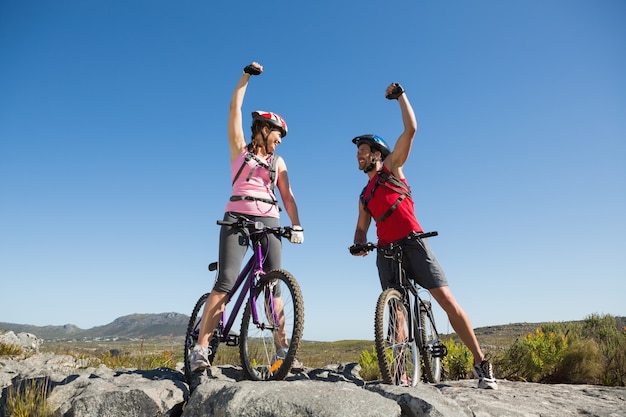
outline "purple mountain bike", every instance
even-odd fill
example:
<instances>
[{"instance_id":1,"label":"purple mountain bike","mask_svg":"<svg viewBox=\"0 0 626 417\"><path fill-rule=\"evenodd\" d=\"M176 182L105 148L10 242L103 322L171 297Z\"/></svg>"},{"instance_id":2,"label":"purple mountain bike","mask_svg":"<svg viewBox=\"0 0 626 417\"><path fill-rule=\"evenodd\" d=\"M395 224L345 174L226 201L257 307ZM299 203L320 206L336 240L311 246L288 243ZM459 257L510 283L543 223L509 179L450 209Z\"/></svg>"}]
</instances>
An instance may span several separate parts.
<instances>
[{"instance_id":1,"label":"purple mountain bike","mask_svg":"<svg viewBox=\"0 0 626 417\"><path fill-rule=\"evenodd\" d=\"M241 364L246 375L253 380L282 380L287 376L295 360L302 336L304 324L304 307L302 294L298 282L290 273L282 269L265 271L264 262L266 254L263 249L263 242L269 245L268 236L273 233L288 239L291 233L291 227L268 227L261 222L255 222L239 214L235 222L217 221L218 226L234 228L241 232L242 238L252 250L252 254L240 273L229 295L227 307L231 300L236 299L228 315L225 311L210 341L210 352L209 359L212 364L220 343L239 347ZM185 338L184 369L186 379L190 384L192 375L190 367L191 352L199 337L200 321L209 293L200 296L191 314ZM239 335L231 330L242 307L244 307ZM218 267L218 262L209 264L209 271L215 271Z\"/></svg>"}]
</instances>

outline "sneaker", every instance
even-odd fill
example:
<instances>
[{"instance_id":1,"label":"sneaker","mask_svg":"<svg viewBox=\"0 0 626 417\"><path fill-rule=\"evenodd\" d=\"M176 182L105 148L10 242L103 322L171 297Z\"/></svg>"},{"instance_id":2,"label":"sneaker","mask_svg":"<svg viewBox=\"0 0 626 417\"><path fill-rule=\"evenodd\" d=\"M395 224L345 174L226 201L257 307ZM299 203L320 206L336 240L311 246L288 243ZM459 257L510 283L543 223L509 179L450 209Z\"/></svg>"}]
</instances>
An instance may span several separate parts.
<instances>
[{"instance_id":1,"label":"sneaker","mask_svg":"<svg viewBox=\"0 0 626 417\"><path fill-rule=\"evenodd\" d=\"M304 366L302 362L296 357L293 362L291 368L292 371L302 371L304 370Z\"/></svg>"},{"instance_id":2,"label":"sneaker","mask_svg":"<svg viewBox=\"0 0 626 417\"><path fill-rule=\"evenodd\" d=\"M478 388L485 389L494 389L494 390L498 388L496 380L493 374L493 370L491 364L487 360L483 360L480 364L474 366L474 374L478 380Z\"/></svg>"},{"instance_id":3,"label":"sneaker","mask_svg":"<svg viewBox=\"0 0 626 417\"><path fill-rule=\"evenodd\" d=\"M278 360L282 360L286 358L288 352L288 348L281 348L276 351L276 352L273 358L272 363L276 363ZM297 359L299 358L294 358L294 360L291 367L291 370L300 371L304 369L304 365Z\"/></svg>"},{"instance_id":4,"label":"sneaker","mask_svg":"<svg viewBox=\"0 0 626 417\"><path fill-rule=\"evenodd\" d=\"M191 372L195 372L202 371L210 367L211 365L208 359L209 353L209 347L205 346L197 345L193 348L190 364Z\"/></svg>"}]
</instances>

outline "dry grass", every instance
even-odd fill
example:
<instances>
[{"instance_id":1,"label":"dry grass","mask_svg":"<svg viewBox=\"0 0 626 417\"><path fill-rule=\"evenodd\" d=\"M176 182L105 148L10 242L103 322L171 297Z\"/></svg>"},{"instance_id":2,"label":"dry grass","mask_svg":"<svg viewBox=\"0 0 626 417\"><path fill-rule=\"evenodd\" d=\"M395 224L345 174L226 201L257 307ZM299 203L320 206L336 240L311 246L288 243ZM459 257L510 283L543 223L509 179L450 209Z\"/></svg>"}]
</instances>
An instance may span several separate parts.
<instances>
[{"instance_id":1,"label":"dry grass","mask_svg":"<svg viewBox=\"0 0 626 417\"><path fill-rule=\"evenodd\" d=\"M22 382L19 386L13 385L7 389L7 397L5 409L5 415L13 417L51 417L53 413L47 402L48 386L48 379L44 378L40 380L31 380Z\"/></svg>"}]
</instances>

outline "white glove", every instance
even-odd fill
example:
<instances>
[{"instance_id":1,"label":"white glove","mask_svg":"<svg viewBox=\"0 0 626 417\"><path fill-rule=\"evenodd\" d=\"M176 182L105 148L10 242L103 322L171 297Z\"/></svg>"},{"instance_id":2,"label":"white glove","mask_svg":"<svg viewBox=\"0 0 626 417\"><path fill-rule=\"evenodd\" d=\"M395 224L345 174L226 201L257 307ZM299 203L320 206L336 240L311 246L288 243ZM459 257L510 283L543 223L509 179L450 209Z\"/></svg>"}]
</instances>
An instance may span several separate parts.
<instances>
[{"instance_id":1,"label":"white glove","mask_svg":"<svg viewBox=\"0 0 626 417\"><path fill-rule=\"evenodd\" d=\"M289 240L291 243L298 244L302 244L304 240L303 229L301 226L293 226L291 231L291 235Z\"/></svg>"}]
</instances>

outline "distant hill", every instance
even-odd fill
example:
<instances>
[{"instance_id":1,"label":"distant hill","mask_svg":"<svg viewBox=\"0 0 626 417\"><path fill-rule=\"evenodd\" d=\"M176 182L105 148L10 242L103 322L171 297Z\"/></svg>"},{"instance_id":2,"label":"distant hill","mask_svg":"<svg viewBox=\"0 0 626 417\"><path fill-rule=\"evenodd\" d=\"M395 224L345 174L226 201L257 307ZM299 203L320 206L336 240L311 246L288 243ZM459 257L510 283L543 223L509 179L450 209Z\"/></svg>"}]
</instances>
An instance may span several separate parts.
<instances>
[{"instance_id":1,"label":"distant hill","mask_svg":"<svg viewBox=\"0 0 626 417\"><path fill-rule=\"evenodd\" d=\"M90 329L82 329L72 324L60 326L39 326L15 324L0 322L0 331L12 331L16 333L23 332L31 333L44 340L89 340L106 338L133 339L145 338L147 339L169 337L184 337L190 316L178 313L161 313L159 314L133 314L117 318L109 324L102 326L97 326Z\"/></svg>"},{"instance_id":2,"label":"distant hill","mask_svg":"<svg viewBox=\"0 0 626 417\"><path fill-rule=\"evenodd\" d=\"M24 332L31 333L44 340L53 341L113 339L153 339L179 337L184 337L190 316L179 313L161 313L159 314L133 314L117 318L109 324L102 326L97 326L90 329L82 329L72 324L68 324L60 326L39 326L16 324L0 322L0 332L12 331L16 333ZM476 334L482 344L501 346L509 343L516 338L532 332L546 322L541 323L518 323L483 327L475 329ZM616 320L618 328L626 328L626 317L617 316Z\"/></svg>"}]
</instances>

